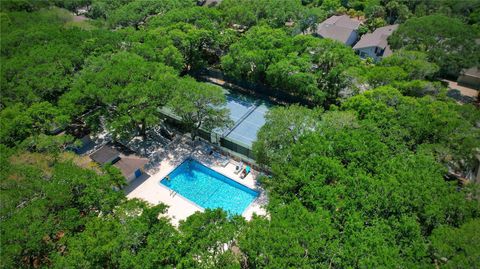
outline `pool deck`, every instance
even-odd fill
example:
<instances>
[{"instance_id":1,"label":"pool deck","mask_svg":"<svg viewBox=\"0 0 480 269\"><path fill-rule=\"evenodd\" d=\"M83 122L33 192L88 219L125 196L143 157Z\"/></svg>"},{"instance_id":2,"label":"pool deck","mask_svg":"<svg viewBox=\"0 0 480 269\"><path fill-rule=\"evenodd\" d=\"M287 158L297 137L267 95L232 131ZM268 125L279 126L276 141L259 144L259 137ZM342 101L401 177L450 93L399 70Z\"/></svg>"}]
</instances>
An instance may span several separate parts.
<instances>
[{"instance_id":1,"label":"pool deck","mask_svg":"<svg viewBox=\"0 0 480 269\"><path fill-rule=\"evenodd\" d=\"M242 215L245 219L250 220L254 214L261 215L266 215L266 211L264 207L267 203L267 199L265 193L258 185L255 179L256 171L253 171L242 180L239 175L234 173L236 166L232 160L224 167L218 164L218 157L206 154L206 144L198 142L194 145L185 137L183 137L171 144L169 148L161 150L155 153L146 171L148 174L133 181L125 190L129 199L138 198L146 201L153 205L163 203L169 206L168 210L166 214L171 220L173 224L177 226L179 222L198 211L203 211L203 209L189 200L183 197L179 194L174 193L168 188L160 183L160 181L186 159L191 157L210 168L250 188L260 192L259 197L249 205Z\"/></svg>"}]
</instances>

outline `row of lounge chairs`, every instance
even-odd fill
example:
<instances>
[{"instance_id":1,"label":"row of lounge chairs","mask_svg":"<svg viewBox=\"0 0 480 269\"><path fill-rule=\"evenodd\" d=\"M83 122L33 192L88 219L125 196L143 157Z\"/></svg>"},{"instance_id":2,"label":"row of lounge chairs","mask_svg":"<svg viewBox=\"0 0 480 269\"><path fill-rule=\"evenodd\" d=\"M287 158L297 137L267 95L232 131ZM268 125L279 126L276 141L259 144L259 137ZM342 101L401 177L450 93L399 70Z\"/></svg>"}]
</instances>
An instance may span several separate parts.
<instances>
[{"instance_id":1,"label":"row of lounge chairs","mask_svg":"<svg viewBox=\"0 0 480 269\"><path fill-rule=\"evenodd\" d=\"M206 144L202 147L203 154L204 153L214 157L215 162L218 166L225 167L230 163L230 159L227 157L214 150L210 145ZM239 174L241 179L245 178L251 171L251 167L247 164L244 168L244 164L243 162L239 162L236 166L234 173L238 175Z\"/></svg>"},{"instance_id":2,"label":"row of lounge chairs","mask_svg":"<svg viewBox=\"0 0 480 269\"><path fill-rule=\"evenodd\" d=\"M251 171L251 167L247 165L246 165L244 169L243 164L244 166L243 162L240 162L236 167L235 174L239 174L240 172L240 178L245 178Z\"/></svg>"}]
</instances>

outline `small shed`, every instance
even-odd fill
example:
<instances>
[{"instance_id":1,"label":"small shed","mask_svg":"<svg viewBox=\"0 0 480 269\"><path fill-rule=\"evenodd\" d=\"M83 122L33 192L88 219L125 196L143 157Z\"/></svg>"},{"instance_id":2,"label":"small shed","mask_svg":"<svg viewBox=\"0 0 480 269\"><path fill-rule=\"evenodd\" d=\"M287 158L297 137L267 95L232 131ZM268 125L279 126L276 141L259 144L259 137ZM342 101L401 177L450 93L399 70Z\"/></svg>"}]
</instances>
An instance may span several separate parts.
<instances>
[{"instance_id":1,"label":"small shed","mask_svg":"<svg viewBox=\"0 0 480 269\"><path fill-rule=\"evenodd\" d=\"M90 158L94 161L101 165L107 164L110 163L114 163L119 160L120 153L112 147L105 145L90 155Z\"/></svg>"},{"instance_id":2,"label":"small shed","mask_svg":"<svg viewBox=\"0 0 480 269\"><path fill-rule=\"evenodd\" d=\"M458 84L462 86L465 86L480 90L480 69L477 67L470 67L472 68L464 69L462 70L460 75L457 80Z\"/></svg>"},{"instance_id":3,"label":"small shed","mask_svg":"<svg viewBox=\"0 0 480 269\"><path fill-rule=\"evenodd\" d=\"M124 157L114 164L115 168L116 167L121 171L123 176L126 178L127 182L128 183L141 176L143 173L144 166L148 163L148 159L142 158L134 158Z\"/></svg>"}]
</instances>

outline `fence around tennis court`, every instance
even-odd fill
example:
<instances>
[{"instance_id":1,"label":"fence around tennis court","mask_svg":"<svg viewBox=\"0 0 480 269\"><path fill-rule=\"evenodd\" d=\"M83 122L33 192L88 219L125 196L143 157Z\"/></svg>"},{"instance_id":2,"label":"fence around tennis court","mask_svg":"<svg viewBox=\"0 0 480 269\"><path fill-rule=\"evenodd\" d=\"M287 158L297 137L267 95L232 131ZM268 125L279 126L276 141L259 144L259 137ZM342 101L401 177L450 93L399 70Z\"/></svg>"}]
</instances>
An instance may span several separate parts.
<instances>
[{"instance_id":1,"label":"fence around tennis court","mask_svg":"<svg viewBox=\"0 0 480 269\"><path fill-rule=\"evenodd\" d=\"M252 162L254 158L252 150L252 145L256 138L257 132L265 124L265 115L269 109L270 104L263 101L252 99L249 101L244 98L242 100L238 100L235 98L228 98L229 100L227 106L233 114L229 117L234 121L234 125L229 128L209 131L208 130L200 129L198 133L199 137L215 145L219 146L224 150L233 155L242 159L247 159ZM170 110L165 108L160 111L166 116L170 123L176 126L180 131L182 128L181 123L181 119Z\"/></svg>"}]
</instances>

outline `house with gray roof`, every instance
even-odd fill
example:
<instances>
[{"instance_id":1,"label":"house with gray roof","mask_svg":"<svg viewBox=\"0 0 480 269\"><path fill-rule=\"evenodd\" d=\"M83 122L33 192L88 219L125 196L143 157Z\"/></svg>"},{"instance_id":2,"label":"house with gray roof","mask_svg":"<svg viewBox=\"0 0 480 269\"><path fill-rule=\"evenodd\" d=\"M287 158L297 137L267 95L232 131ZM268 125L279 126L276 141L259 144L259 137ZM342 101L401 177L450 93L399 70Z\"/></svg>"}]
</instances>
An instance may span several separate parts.
<instances>
[{"instance_id":1,"label":"house with gray roof","mask_svg":"<svg viewBox=\"0 0 480 269\"><path fill-rule=\"evenodd\" d=\"M361 23L360 21L353 19L346 15L342 15L340 16L333 16L324 21L318 25L316 29L313 33L313 35L323 38L328 38L336 40L346 45L351 46L357 41L358 37L357 31Z\"/></svg>"},{"instance_id":2,"label":"house with gray roof","mask_svg":"<svg viewBox=\"0 0 480 269\"><path fill-rule=\"evenodd\" d=\"M199 6L203 6L212 7L216 6L220 4L222 0L197 0L197 5Z\"/></svg>"},{"instance_id":3,"label":"house with gray roof","mask_svg":"<svg viewBox=\"0 0 480 269\"><path fill-rule=\"evenodd\" d=\"M107 145L105 145L90 155L90 158L94 161L101 165L110 164L115 162L119 160L120 156L120 152L119 152L115 149Z\"/></svg>"},{"instance_id":4,"label":"house with gray roof","mask_svg":"<svg viewBox=\"0 0 480 269\"><path fill-rule=\"evenodd\" d=\"M359 42L352 48L361 56L359 57L365 58L369 57L377 61L381 60L384 57L391 55L392 53L388 43L388 38L398 27L398 25L391 25L383 27L378 28L372 33L368 33L362 36Z\"/></svg>"}]
</instances>

